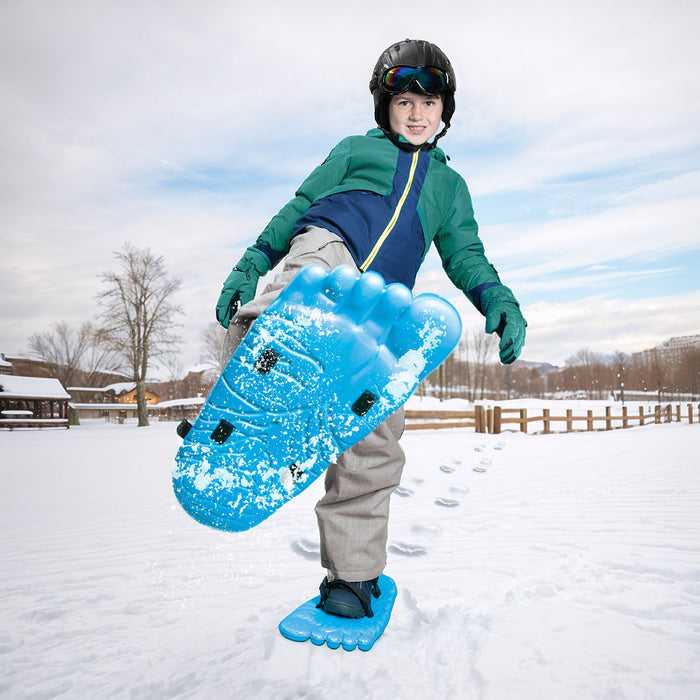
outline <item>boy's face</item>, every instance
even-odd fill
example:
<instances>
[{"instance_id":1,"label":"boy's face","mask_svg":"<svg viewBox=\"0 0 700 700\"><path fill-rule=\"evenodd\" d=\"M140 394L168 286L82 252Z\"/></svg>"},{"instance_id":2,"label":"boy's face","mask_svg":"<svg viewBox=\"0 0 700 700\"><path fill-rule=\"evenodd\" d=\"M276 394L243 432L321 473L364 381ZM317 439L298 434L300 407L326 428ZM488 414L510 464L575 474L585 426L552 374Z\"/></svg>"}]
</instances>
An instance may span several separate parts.
<instances>
[{"instance_id":1,"label":"boy's face","mask_svg":"<svg viewBox=\"0 0 700 700\"><path fill-rule=\"evenodd\" d=\"M409 91L393 96L389 105L389 117L390 127L393 133L405 137L407 141L413 145L421 145L427 142L437 131L440 126L443 106L441 95L427 95Z\"/></svg>"}]
</instances>

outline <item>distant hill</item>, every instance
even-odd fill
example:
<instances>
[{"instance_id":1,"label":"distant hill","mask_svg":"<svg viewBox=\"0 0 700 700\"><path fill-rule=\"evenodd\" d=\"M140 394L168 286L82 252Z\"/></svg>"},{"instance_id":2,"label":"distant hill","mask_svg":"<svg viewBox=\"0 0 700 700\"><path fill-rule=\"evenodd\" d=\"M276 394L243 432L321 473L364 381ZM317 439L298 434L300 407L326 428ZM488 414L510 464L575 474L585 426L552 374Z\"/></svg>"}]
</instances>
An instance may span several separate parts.
<instances>
[{"instance_id":1,"label":"distant hill","mask_svg":"<svg viewBox=\"0 0 700 700\"><path fill-rule=\"evenodd\" d=\"M547 362L537 362L521 360L516 360L511 366L516 369L522 368L526 369L533 368L537 370L541 374L545 374L551 371L557 371L562 368Z\"/></svg>"}]
</instances>

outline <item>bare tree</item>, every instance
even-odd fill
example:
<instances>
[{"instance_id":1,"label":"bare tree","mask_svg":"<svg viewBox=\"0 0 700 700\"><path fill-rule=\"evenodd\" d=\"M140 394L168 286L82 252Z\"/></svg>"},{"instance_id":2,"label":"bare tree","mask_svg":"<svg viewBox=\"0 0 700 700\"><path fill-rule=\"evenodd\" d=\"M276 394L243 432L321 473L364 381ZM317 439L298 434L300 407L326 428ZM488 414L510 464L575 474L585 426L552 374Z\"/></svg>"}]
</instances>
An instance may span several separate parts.
<instances>
[{"instance_id":1,"label":"bare tree","mask_svg":"<svg viewBox=\"0 0 700 700\"><path fill-rule=\"evenodd\" d=\"M604 365L599 355L586 348L582 348L566 360L565 381L566 388L573 391L585 391L588 398L593 398L599 395L600 389L599 384L600 368Z\"/></svg>"},{"instance_id":2,"label":"bare tree","mask_svg":"<svg viewBox=\"0 0 700 700\"><path fill-rule=\"evenodd\" d=\"M422 388L422 395L436 395L441 399L462 396L473 402L476 398L484 399L488 386L495 389L490 362L497 347L495 335L485 335L481 329L474 329L470 332L465 330L457 347L444 363L434 370L426 379Z\"/></svg>"},{"instance_id":3,"label":"bare tree","mask_svg":"<svg viewBox=\"0 0 700 700\"><path fill-rule=\"evenodd\" d=\"M207 326L202 332L201 337L202 342L200 354L200 360L207 368L211 373L218 377L225 367L230 357L230 349L226 331L218 322L214 321Z\"/></svg>"},{"instance_id":4,"label":"bare tree","mask_svg":"<svg viewBox=\"0 0 700 700\"><path fill-rule=\"evenodd\" d=\"M473 362L475 381L472 396L472 402L476 399L477 390L478 391L480 400L484 400L487 376L487 363L496 346L495 342L496 336L492 334L486 335L479 329L475 329L472 334Z\"/></svg>"},{"instance_id":5,"label":"bare tree","mask_svg":"<svg viewBox=\"0 0 700 700\"><path fill-rule=\"evenodd\" d=\"M470 336L465 330L461 337L455 352L457 359L457 375L456 382L459 388L458 395L471 399L471 392L473 384L473 372L474 370L470 350Z\"/></svg>"},{"instance_id":6,"label":"bare tree","mask_svg":"<svg viewBox=\"0 0 700 700\"><path fill-rule=\"evenodd\" d=\"M51 330L35 333L28 338L29 355L47 363L53 376L59 379L65 388L79 383L90 386L98 372L114 372L119 370L122 366L118 357L105 341L102 331L89 322L85 322L78 326L71 326L65 320L55 324Z\"/></svg>"},{"instance_id":7,"label":"bare tree","mask_svg":"<svg viewBox=\"0 0 700 700\"><path fill-rule=\"evenodd\" d=\"M105 308L101 315L104 320L103 333L115 349L123 358L136 383L138 426L148 426L148 420L145 390L148 367L151 360L173 355L175 346L179 339L170 332L176 324L174 318L183 311L172 299L181 286L181 279L168 276L163 257L154 255L150 249L138 249L127 243L122 250L114 254L121 265L120 272L108 272L100 275L107 288L96 297Z\"/></svg>"},{"instance_id":8,"label":"bare tree","mask_svg":"<svg viewBox=\"0 0 700 700\"><path fill-rule=\"evenodd\" d=\"M700 349L696 348L686 348L680 354L676 365L677 384L679 391L700 396Z\"/></svg>"},{"instance_id":9,"label":"bare tree","mask_svg":"<svg viewBox=\"0 0 700 700\"><path fill-rule=\"evenodd\" d=\"M624 406L625 400L626 365L628 361L628 357L620 351L616 351L613 355L613 385L611 388L613 395L617 390L619 398Z\"/></svg>"}]
</instances>

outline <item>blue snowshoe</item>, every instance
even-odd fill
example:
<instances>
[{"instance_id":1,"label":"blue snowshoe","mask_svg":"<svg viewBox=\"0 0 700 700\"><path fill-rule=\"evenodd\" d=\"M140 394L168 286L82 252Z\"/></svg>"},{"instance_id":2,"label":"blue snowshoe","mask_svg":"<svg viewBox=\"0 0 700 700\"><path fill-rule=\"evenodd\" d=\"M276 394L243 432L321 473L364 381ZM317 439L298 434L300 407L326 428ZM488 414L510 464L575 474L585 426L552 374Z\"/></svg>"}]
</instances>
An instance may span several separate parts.
<instances>
[{"instance_id":1,"label":"blue snowshoe","mask_svg":"<svg viewBox=\"0 0 700 700\"><path fill-rule=\"evenodd\" d=\"M193 426L181 426L184 441L176 456L173 478L174 491L182 507L197 521L221 530L242 531L259 524L307 487L344 451L367 435L410 397L420 381L447 357L460 338L461 324L458 313L449 303L433 293L413 297L409 289L399 283L385 285L381 276L370 271L359 276L351 267L339 267L330 272L314 265L302 270L253 325L218 380Z\"/></svg>"}]
</instances>

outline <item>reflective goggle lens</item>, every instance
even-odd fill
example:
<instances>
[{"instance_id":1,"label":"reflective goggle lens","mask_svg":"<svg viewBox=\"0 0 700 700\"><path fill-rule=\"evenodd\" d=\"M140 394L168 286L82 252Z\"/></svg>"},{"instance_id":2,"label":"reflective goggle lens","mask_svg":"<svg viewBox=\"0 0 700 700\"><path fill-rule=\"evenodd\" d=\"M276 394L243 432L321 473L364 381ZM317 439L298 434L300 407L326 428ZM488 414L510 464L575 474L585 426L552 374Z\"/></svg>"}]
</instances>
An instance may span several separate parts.
<instances>
[{"instance_id":1,"label":"reflective goggle lens","mask_svg":"<svg viewBox=\"0 0 700 700\"><path fill-rule=\"evenodd\" d=\"M440 94L446 89L448 81L447 75L441 70L435 67L429 66L418 67L396 66L386 72L383 79L384 88L389 92L398 94L407 91L414 82L418 85L423 92L430 94Z\"/></svg>"}]
</instances>

